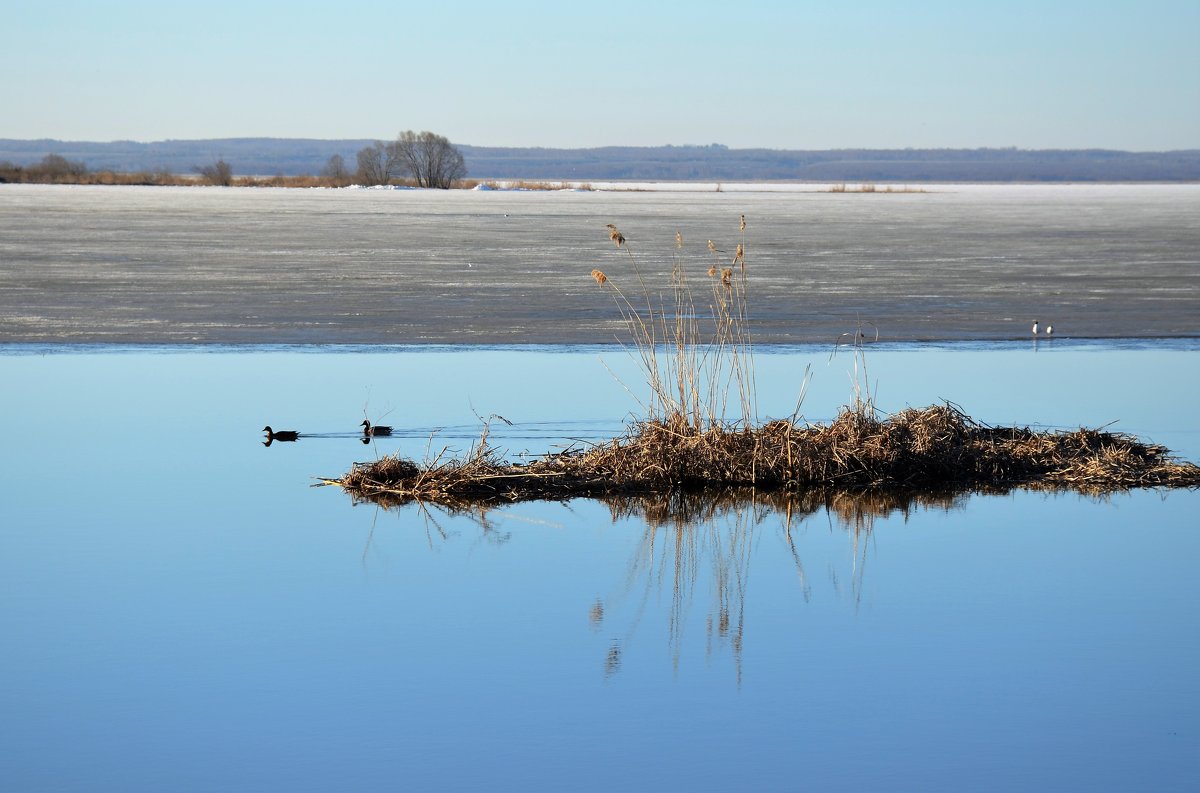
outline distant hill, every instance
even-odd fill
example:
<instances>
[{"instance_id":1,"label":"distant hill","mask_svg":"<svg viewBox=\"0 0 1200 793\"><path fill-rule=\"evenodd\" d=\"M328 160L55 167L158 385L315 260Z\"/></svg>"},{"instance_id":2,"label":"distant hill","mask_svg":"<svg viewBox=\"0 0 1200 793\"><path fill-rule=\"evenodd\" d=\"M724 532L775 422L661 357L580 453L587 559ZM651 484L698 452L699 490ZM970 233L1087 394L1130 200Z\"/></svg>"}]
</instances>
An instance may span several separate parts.
<instances>
[{"instance_id":1,"label":"distant hill","mask_svg":"<svg viewBox=\"0 0 1200 793\"><path fill-rule=\"evenodd\" d=\"M776 180L832 182L888 181L909 182L936 181L1200 181L1200 150L1148 153L1095 150L942 149L869 150L861 149L811 151L730 148L713 146L613 147L571 150L462 147L469 171L474 176L536 178L662 180Z\"/></svg>"},{"instance_id":2,"label":"distant hill","mask_svg":"<svg viewBox=\"0 0 1200 793\"><path fill-rule=\"evenodd\" d=\"M642 180L876 182L970 181L975 182L1060 181L1200 181L1200 149L1159 152L1130 152L1109 150L937 149L874 150L870 149L816 150L731 149L717 144L706 146L614 147L574 149L480 147L460 144L470 177L480 179ZM0 139L0 159L27 167L51 153L85 163L89 169L128 172L165 170L183 175L220 158L230 163L237 175L285 175L318 174L333 154L340 154L353 170L356 152L374 141L370 139L231 138L227 139L93 142Z\"/></svg>"}]
</instances>

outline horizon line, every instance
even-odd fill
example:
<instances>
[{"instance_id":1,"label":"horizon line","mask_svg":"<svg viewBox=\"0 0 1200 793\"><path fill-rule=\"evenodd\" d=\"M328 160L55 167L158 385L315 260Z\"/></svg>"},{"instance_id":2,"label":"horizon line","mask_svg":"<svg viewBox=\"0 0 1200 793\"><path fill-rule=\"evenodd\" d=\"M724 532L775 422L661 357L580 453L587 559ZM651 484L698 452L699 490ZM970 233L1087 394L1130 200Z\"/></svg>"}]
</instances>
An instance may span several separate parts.
<instances>
[{"instance_id":1,"label":"horizon line","mask_svg":"<svg viewBox=\"0 0 1200 793\"><path fill-rule=\"evenodd\" d=\"M1099 146L1057 147L987 146L850 146L819 148L785 148L766 146L735 147L717 142L705 144L690 143L632 144L610 144L586 146L526 145L499 145L453 142L457 146L463 146L475 149L572 151L615 149L657 149L674 148L737 152L742 151L805 152L868 151L882 152L931 151L1059 152L1105 152L1139 154L1193 152L1200 151L1200 145L1189 148L1163 149L1124 149ZM374 137L322 137L249 135L245 136L164 138L151 140L120 138L105 140L45 137L29 138L0 137L0 141L24 143L103 144L107 145L125 143L140 145L150 145L164 143L231 141L311 141L328 142L351 141L377 141L386 139Z\"/></svg>"}]
</instances>

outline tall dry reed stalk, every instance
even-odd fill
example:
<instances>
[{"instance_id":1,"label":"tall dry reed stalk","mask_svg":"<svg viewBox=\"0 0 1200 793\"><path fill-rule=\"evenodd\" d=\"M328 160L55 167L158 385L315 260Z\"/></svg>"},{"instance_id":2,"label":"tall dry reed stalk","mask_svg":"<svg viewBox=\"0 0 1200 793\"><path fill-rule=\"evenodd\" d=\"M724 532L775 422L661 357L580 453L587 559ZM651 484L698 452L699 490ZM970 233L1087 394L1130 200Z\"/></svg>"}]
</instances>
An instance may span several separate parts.
<instances>
[{"instance_id":1,"label":"tall dry reed stalk","mask_svg":"<svg viewBox=\"0 0 1200 793\"><path fill-rule=\"evenodd\" d=\"M610 291L630 333L633 352L641 366L650 390L650 403L646 406L647 418L699 432L715 426L750 428L758 422L757 404L749 314L745 215L739 218L739 237L732 255L708 239L706 269L689 262L683 235L677 231L666 295L652 291L636 255L620 229L608 223L609 238L623 255L636 290L631 297L611 275L597 268L590 273L597 284ZM708 312L703 322L698 312L689 274L693 270L706 271L710 286ZM730 418L732 394L737 400L737 417Z\"/></svg>"},{"instance_id":2,"label":"tall dry reed stalk","mask_svg":"<svg viewBox=\"0 0 1200 793\"><path fill-rule=\"evenodd\" d=\"M849 345L852 351L853 361L853 368L850 374L853 399L848 412L873 419L878 411L868 373L866 350L867 335L861 326L853 334L842 334L835 344L830 356L830 360L837 355L843 346ZM874 341L878 342L879 338L878 329L874 328Z\"/></svg>"}]
</instances>

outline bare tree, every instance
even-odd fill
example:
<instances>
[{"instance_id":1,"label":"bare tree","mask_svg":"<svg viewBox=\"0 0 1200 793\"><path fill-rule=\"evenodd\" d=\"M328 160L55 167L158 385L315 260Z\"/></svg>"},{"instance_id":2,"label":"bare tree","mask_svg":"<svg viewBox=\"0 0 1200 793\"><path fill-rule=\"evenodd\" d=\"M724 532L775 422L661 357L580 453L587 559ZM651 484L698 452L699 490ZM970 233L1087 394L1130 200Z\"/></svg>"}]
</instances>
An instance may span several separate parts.
<instances>
[{"instance_id":1,"label":"bare tree","mask_svg":"<svg viewBox=\"0 0 1200 793\"><path fill-rule=\"evenodd\" d=\"M358 182L368 185L382 184L384 180L382 168L381 151L375 146L367 146L357 152L356 157L357 163L356 178Z\"/></svg>"},{"instance_id":2,"label":"bare tree","mask_svg":"<svg viewBox=\"0 0 1200 793\"><path fill-rule=\"evenodd\" d=\"M381 141L376 141L373 145L365 147L356 154L357 164L356 178L361 182L368 185L385 185L398 175L400 162L398 158L395 144L385 144Z\"/></svg>"},{"instance_id":3,"label":"bare tree","mask_svg":"<svg viewBox=\"0 0 1200 793\"><path fill-rule=\"evenodd\" d=\"M222 159L218 159L215 163L208 165L196 167L196 169L203 178L209 183L213 185L224 186L228 186L232 185L233 179L233 170L231 165Z\"/></svg>"},{"instance_id":4,"label":"bare tree","mask_svg":"<svg viewBox=\"0 0 1200 793\"><path fill-rule=\"evenodd\" d=\"M28 169L30 174L39 181L75 181L86 175L88 170L86 164L80 161L73 161L57 154L48 154L37 164Z\"/></svg>"},{"instance_id":5,"label":"bare tree","mask_svg":"<svg viewBox=\"0 0 1200 793\"><path fill-rule=\"evenodd\" d=\"M346 181L349 175L342 155L338 154L334 154L328 160L320 175L340 183Z\"/></svg>"},{"instance_id":6,"label":"bare tree","mask_svg":"<svg viewBox=\"0 0 1200 793\"><path fill-rule=\"evenodd\" d=\"M400 160L421 187L448 189L456 182L464 178L467 173L463 157L457 148L451 144L447 138L428 131L417 133L410 130L401 133L393 145Z\"/></svg>"}]
</instances>

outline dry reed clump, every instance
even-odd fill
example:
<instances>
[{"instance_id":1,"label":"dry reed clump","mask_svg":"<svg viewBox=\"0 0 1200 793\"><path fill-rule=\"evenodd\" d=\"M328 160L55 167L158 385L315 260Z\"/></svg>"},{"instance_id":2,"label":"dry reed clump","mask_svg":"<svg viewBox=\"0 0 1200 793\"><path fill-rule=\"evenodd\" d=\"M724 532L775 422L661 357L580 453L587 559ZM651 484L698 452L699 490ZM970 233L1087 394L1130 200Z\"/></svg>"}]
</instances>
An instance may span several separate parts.
<instances>
[{"instance_id":1,"label":"dry reed clump","mask_svg":"<svg viewBox=\"0 0 1200 793\"><path fill-rule=\"evenodd\" d=\"M689 258L682 232L676 230L669 271L660 272L666 286L659 292L648 285L658 279L648 279L633 245L615 224L604 225L617 257L611 268L591 270L591 277L609 294L625 323L632 349L641 366L651 395L644 412L649 423L684 421L696 429L729 423L729 414L735 413L734 423L754 424L757 407L751 342L745 216L741 214L732 258L710 238L698 266ZM694 290L692 277L707 271L706 289ZM696 292L707 293L707 310L700 304Z\"/></svg>"},{"instance_id":2,"label":"dry reed clump","mask_svg":"<svg viewBox=\"0 0 1200 793\"><path fill-rule=\"evenodd\" d=\"M887 491L922 489L942 493L965 490L1027 487L1099 493L1145 487L1200 487L1200 466L1173 459L1167 449L1120 434L1084 428L1073 432L1039 432L1024 428L999 428L978 424L951 405L905 410L881 420L865 410L846 409L829 425L806 425L787 420L772 421L756 428L714 426L698 429L683 418L649 421L633 426L626 436L586 450L565 451L528 464L507 463L488 448L461 462L438 462L422 468L393 456L357 466L337 483L357 497L387 496L397 500L427 501L444 504L686 492L752 487L761 492L792 491L811 487Z\"/></svg>"},{"instance_id":3,"label":"dry reed clump","mask_svg":"<svg viewBox=\"0 0 1200 793\"><path fill-rule=\"evenodd\" d=\"M863 183L856 186L849 186L845 183L837 183L826 189L826 192L835 193L924 193L929 191L921 188L915 188L908 186L886 185L881 188L872 183Z\"/></svg>"}]
</instances>

